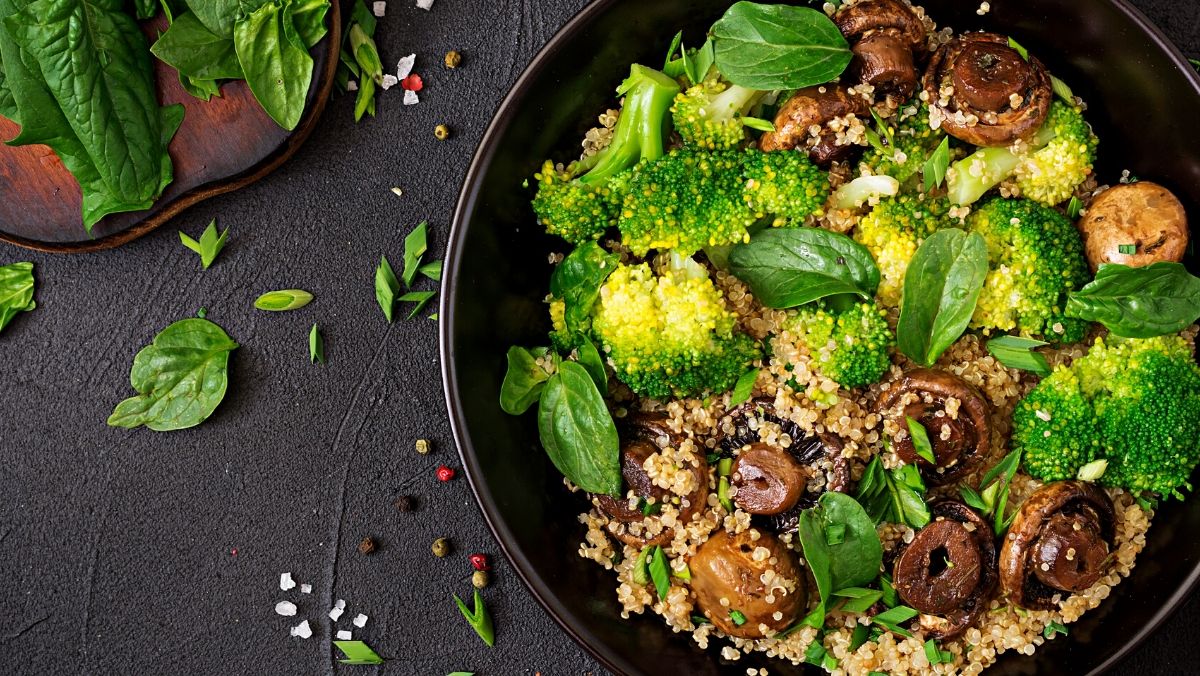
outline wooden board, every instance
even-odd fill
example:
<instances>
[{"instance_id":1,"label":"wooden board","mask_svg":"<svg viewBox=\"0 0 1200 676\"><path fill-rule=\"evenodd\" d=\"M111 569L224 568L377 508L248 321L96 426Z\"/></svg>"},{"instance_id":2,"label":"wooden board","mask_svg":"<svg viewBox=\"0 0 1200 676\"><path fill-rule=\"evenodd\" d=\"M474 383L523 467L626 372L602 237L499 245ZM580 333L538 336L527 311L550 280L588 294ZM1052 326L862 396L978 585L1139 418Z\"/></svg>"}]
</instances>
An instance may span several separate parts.
<instances>
[{"instance_id":1,"label":"wooden board","mask_svg":"<svg viewBox=\"0 0 1200 676\"><path fill-rule=\"evenodd\" d=\"M0 241L42 251L72 253L108 249L133 240L157 228L188 207L210 197L238 189L265 176L291 156L312 131L331 93L341 39L339 1L332 1L328 15L329 34L313 48L314 76L305 113L294 131L284 131L262 110L244 81L227 81L221 88L221 96L204 103L183 91L174 69L154 58L160 104L183 103L186 112L182 125L168 147L174 166L174 180L150 210L109 215L94 226L90 236L82 227L81 192L77 182L47 145L13 147L0 144ZM0 116L0 142L17 136L20 126ZM162 15L142 27L150 40L167 26Z\"/></svg>"}]
</instances>

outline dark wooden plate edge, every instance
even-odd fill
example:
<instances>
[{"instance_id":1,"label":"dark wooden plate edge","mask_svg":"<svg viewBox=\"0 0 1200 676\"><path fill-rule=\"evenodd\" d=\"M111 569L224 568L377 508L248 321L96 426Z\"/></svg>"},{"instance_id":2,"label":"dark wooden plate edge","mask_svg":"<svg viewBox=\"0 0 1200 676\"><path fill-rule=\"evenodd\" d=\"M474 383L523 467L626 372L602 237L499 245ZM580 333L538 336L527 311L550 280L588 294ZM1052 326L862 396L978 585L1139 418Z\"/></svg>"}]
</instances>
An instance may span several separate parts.
<instances>
[{"instance_id":1,"label":"dark wooden plate edge","mask_svg":"<svg viewBox=\"0 0 1200 676\"><path fill-rule=\"evenodd\" d=\"M0 241L20 247L46 253L85 253L108 250L125 244L142 237L161 226L190 207L208 199L243 188L265 177L293 156L313 131L330 97L338 64L342 30L339 0L331 0L330 22L327 37L331 51L317 82L317 89L309 109L296 129L276 151L248 171L227 179L200 186L179 196L140 223L126 230L87 242L54 243L31 240L0 232Z\"/></svg>"}]
</instances>

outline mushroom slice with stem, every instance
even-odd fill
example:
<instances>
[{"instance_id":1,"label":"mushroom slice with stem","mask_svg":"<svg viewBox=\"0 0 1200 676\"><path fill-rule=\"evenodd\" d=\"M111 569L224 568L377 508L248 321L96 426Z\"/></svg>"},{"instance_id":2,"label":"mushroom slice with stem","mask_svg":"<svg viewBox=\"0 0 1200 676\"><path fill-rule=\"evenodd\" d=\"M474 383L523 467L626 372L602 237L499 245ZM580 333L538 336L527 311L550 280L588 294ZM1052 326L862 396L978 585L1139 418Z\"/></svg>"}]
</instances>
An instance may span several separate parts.
<instances>
[{"instance_id":1,"label":"mushroom slice with stem","mask_svg":"<svg viewBox=\"0 0 1200 676\"><path fill-rule=\"evenodd\" d=\"M799 89L782 104L774 120L774 131L765 133L760 139L760 148L764 151L799 150L807 152L815 164L827 166L834 161L846 159L858 146L846 139L837 128L850 116L864 117L869 114L869 107L863 98L852 94L842 85L830 84Z\"/></svg>"},{"instance_id":2,"label":"mushroom slice with stem","mask_svg":"<svg viewBox=\"0 0 1200 676\"><path fill-rule=\"evenodd\" d=\"M807 604L805 578L795 553L773 535L750 528L734 535L722 529L713 534L699 549L689 562L691 573L691 587L700 610L719 630L732 637L756 639L781 631L793 625Z\"/></svg>"},{"instance_id":3,"label":"mushroom slice with stem","mask_svg":"<svg viewBox=\"0 0 1200 676\"><path fill-rule=\"evenodd\" d=\"M677 449L684 439L666 427L664 414L632 414L621 423L621 468L628 495L623 500L606 495L593 495L592 500L596 507L610 519L607 528L608 532L623 543L638 547L667 544L674 538L673 529L663 526L657 510L652 513L644 513L636 503L659 505L670 504L678 507L677 523L686 524L705 506L708 493L708 467L702 454L696 453L695 464L682 469L692 475L693 489L685 496L678 496L656 484L645 469L646 460L667 448Z\"/></svg>"},{"instance_id":4,"label":"mushroom slice with stem","mask_svg":"<svg viewBox=\"0 0 1200 676\"><path fill-rule=\"evenodd\" d=\"M919 622L929 638L943 640L958 637L976 620L986 607L997 581L997 557L993 533L988 523L966 504L952 500L941 500L930 505L932 521L916 533L912 541L904 547L894 564L893 579L896 591L905 603L923 614Z\"/></svg>"},{"instance_id":5,"label":"mushroom slice with stem","mask_svg":"<svg viewBox=\"0 0 1200 676\"><path fill-rule=\"evenodd\" d=\"M1079 223L1079 228L1084 240L1087 258L1093 271L1104 263L1115 263L1138 267L1158 262L1181 262L1188 248L1189 234L1187 218L1183 205L1173 193L1160 185L1145 180L1109 188L1096 197Z\"/></svg>"},{"instance_id":6,"label":"mushroom slice with stem","mask_svg":"<svg viewBox=\"0 0 1200 676\"><path fill-rule=\"evenodd\" d=\"M1002 588L1011 603L1027 609L1051 610L1072 593L1084 591L1097 582L1103 573L1115 542L1115 509L1107 493L1093 484L1080 481L1060 481L1040 487L1022 504L1001 545L999 574Z\"/></svg>"},{"instance_id":7,"label":"mushroom slice with stem","mask_svg":"<svg viewBox=\"0 0 1200 676\"><path fill-rule=\"evenodd\" d=\"M931 120L940 120L941 127L950 135L977 146L1002 147L1030 138L1045 122L1054 96L1050 76L1043 64L1031 55L1027 60L1010 45L1007 37L991 33L966 33L945 44L934 53L923 77L923 87L931 109Z\"/></svg>"},{"instance_id":8,"label":"mushroom slice with stem","mask_svg":"<svg viewBox=\"0 0 1200 676\"><path fill-rule=\"evenodd\" d=\"M908 100L916 88L919 79L914 56L925 52L925 29L920 19L910 7L899 0L862 0L853 4L844 6L833 18L843 35L852 45L853 58L847 70L848 77L873 86L877 93L892 97L895 102L901 103Z\"/></svg>"},{"instance_id":9,"label":"mushroom slice with stem","mask_svg":"<svg viewBox=\"0 0 1200 676\"><path fill-rule=\"evenodd\" d=\"M877 404L878 413L902 433L892 440L892 448L905 463L916 463L929 483L939 485L955 481L980 464L988 455L991 439L990 407L979 391L960 377L948 372L934 369L919 368L907 372L883 394ZM908 429L907 418L912 418L925 427L936 464L918 455Z\"/></svg>"}]
</instances>

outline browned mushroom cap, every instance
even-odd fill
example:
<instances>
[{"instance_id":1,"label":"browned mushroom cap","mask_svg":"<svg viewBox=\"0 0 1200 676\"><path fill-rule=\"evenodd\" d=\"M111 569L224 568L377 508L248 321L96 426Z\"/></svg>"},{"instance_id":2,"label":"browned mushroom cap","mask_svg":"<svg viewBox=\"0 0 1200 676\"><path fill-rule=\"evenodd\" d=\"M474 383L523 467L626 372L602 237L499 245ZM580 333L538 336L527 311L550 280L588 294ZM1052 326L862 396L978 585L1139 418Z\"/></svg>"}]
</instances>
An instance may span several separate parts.
<instances>
[{"instance_id":1,"label":"browned mushroom cap","mask_svg":"<svg viewBox=\"0 0 1200 676\"><path fill-rule=\"evenodd\" d=\"M870 109L863 98L850 94L847 89L839 85L821 85L798 90L781 106L774 120L775 131L765 133L760 140L760 148L765 151L801 149L805 151L814 162L820 165L827 165L833 161L845 159L855 150L855 144L844 142L838 144L838 133L827 125L832 121L849 115L866 116Z\"/></svg>"},{"instance_id":2,"label":"browned mushroom cap","mask_svg":"<svg viewBox=\"0 0 1200 676\"><path fill-rule=\"evenodd\" d=\"M1145 180L1109 188L1095 198L1078 226L1084 239L1087 258L1094 272L1103 263L1116 263L1138 267L1161 261L1181 262L1187 249L1189 234L1186 214L1183 206L1173 193L1160 185ZM1121 246L1134 246L1134 253L1121 253Z\"/></svg>"},{"instance_id":3,"label":"browned mushroom cap","mask_svg":"<svg viewBox=\"0 0 1200 676\"><path fill-rule=\"evenodd\" d=\"M892 419L898 428L906 433L899 441L893 440L892 448L905 463L916 463L930 484L939 485L956 480L978 465L988 454L991 439L990 408L978 390L954 374L942 370L920 368L906 372L899 382L893 383L876 404L881 416ZM917 454L907 427L906 416L921 422L928 435L936 462L936 467ZM958 400L957 409L953 416L947 406L951 399Z\"/></svg>"},{"instance_id":4,"label":"browned mushroom cap","mask_svg":"<svg viewBox=\"0 0 1200 676\"><path fill-rule=\"evenodd\" d=\"M809 476L808 471L784 449L755 442L740 452L733 464L730 479L732 485L737 489L734 501L738 507L751 514L768 515L778 514L794 507L804 492Z\"/></svg>"},{"instance_id":5,"label":"browned mushroom cap","mask_svg":"<svg viewBox=\"0 0 1200 676\"><path fill-rule=\"evenodd\" d=\"M833 18L842 33L851 44L854 57L848 67L848 77L874 86L879 94L894 95L899 101L906 101L916 88L918 75L913 53L923 53L925 45L925 30L921 21L909 6L898 0L864 0L844 7Z\"/></svg>"},{"instance_id":6,"label":"browned mushroom cap","mask_svg":"<svg viewBox=\"0 0 1200 676\"><path fill-rule=\"evenodd\" d=\"M972 624L985 608L997 581L997 559L993 534L989 524L961 501L943 500L930 505L932 521L920 530L895 561L893 575L896 591L905 603L924 614L920 622L929 637L937 639L950 639L958 636Z\"/></svg>"},{"instance_id":7,"label":"browned mushroom cap","mask_svg":"<svg viewBox=\"0 0 1200 676\"><path fill-rule=\"evenodd\" d=\"M1007 37L990 33L968 33L959 36L936 51L923 77L923 85L931 109L936 110L943 129L950 135L978 146L1006 146L1031 136L1045 122L1053 97L1050 76L1041 62L1033 55L1026 60L1010 45Z\"/></svg>"},{"instance_id":8,"label":"browned mushroom cap","mask_svg":"<svg viewBox=\"0 0 1200 676\"><path fill-rule=\"evenodd\" d=\"M675 501L676 496L655 484L645 471L644 464L649 457L668 446L677 446L683 439L665 426L665 415L637 413L630 416L621 423L622 440L621 459L622 474L627 490L632 491L634 496L659 504ZM609 517L608 532L622 542L635 546L663 545L673 539L673 529L663 528L653 535L645 528L646 524L659 519L657 515L646 516L638 509L630 506L630 499L617 499L607 495L592 495L594 504ZM703 456L697 456L697 466L685 468L695 475L696 488L679 502L680 511L676 520L686 524L705 505L708 492L708 467Z\"/></svg>"},{"instance_id":9,"label":"browned mushroom cap","mask_svg":"<svg viewBox=\"0 0 1200 676\"><path fill-rule=\"evenodd\" d=\"M736 535L720 529L707 540L689 562L692 577L691 586L701 612L720 630L730 636L751 639L761 638L789 627L796 621L806 604L805 580L795 554L773 535L749 529ZM739 625L731 614L736 610L746 620ZM766 555L754 555L758 548L766 549Z\"/></svg>"},{"instance_id":10,"label":"browned mushroom cap","mask_svg":"<svg viewBox=\"0 0 1200 676\"><path fill-rule=\"evenodd\" d=\"M1001 545L999 574L1002 588L1010 602L1027 609L1047 610L1057 608L1057 602L1071 593L1083 591L1095 584L1102 575L1115 541L1115 512L1111 500L1104 491L1093 484L1079 481L1062 481L1045 485L1033 493L1020 508Z\"/></svg>"}]
</instances>

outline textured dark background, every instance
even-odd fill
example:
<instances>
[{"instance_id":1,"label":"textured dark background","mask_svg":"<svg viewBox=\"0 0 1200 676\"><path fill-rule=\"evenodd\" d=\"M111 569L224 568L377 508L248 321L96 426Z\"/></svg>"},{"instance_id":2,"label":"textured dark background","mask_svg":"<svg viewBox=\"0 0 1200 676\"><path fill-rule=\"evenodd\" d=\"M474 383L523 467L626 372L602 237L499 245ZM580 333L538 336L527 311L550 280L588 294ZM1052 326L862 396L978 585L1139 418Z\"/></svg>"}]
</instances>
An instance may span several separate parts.
<instances>
[{"instance_id":1,"label":"textured dark background","mask_svg":"<svg viewBox=\"0 0 1200 676\"><path fill-rule=\"evenodd\" d=\"M339 623L392 659L380 670L393 674L577 674L604 671L557 628L498 557L486 598L496 618L497 647L487 650L458 615L449 595L471 593L468 552L497 552L462 476L442 485L433 474L439 464L458 466L446 419L439 375L436 323L423 317L387 325L374 301L371 277L380 253L399 261L404 233L422 219L431 222L431 259L441 255L455 198L474 148L498 103L533 55L586 0L439 0L428 14L408 0L391 0L377 37L386 64L414 51L426 86L419 106L403 107L399 88L381 94L378 118L353 125L349 98L332 101L309 144L276 174L247 189L200 205L149 237L109 253L62 257L1 248L0 264L28 259L36 262L38 310L18 318L0 338L0 673L311 674L368 669L335 665L327 614L335 598L347 599L347 612ZM194 314L201 306L242 345L232 360L230 393L215 414L199 428L167 434L112 429L103 424L113 405L131 393L127 375L135 353L168 323ZM1121 673L1191 673L1200 657L1200 597L1196 596L1120 668ZM1189 1L1133 0L1192 56L1200 56L1200 7ZM230 244L207 272L178 241L177 228L195 235L213 218L230 230ZM302 311L280 314L257 313L250 304L259 293L288 286L309 289L317 299ZM328 365L308 364L306 331L314 321L323 326ZM280 572L314 586L312 595L278 590ZM430 543L439 535L451 539L455 552L444 560L431 556ZM419 511L402 515L391 504L400 493L417 496ZM316 634L306 642L287 634L300 619L310 619ZM451 72L440 63L449 48L464 52L463 66ZM296 618L279 617L272 609L279 599L298 603ZM379 550L366 557L356 550L363 536L375 537ZM455 135L443 143L432 137L436 124L449 124ZM432 439L434 452L424 457L413 451L417 438ZM352 628L348 620L361 611L371 617L365 629Z\"/></svg>"}]
</instances>

